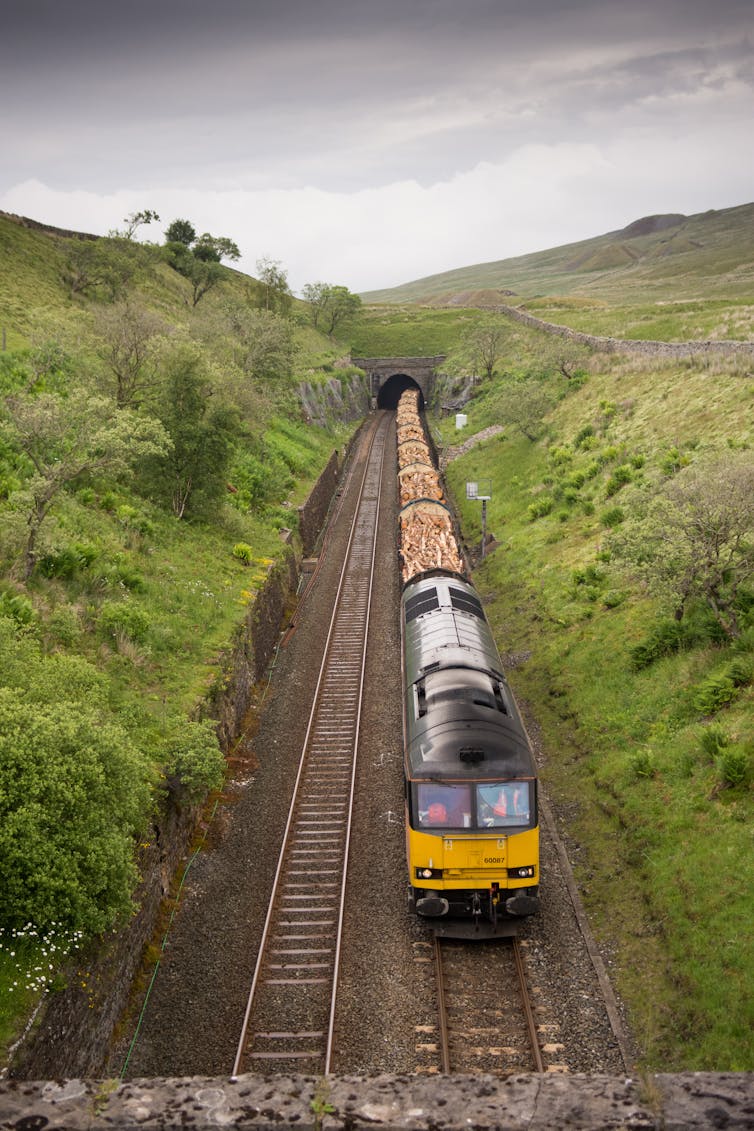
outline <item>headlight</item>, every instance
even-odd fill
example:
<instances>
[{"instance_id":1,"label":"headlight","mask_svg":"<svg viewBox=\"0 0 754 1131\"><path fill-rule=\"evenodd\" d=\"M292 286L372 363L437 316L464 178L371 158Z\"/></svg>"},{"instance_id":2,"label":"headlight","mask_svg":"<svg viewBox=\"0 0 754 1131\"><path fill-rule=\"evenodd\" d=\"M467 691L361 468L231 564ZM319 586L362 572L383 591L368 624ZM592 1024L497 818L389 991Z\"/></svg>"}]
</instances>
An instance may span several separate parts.
<instances>
[{"instance_id":1,"label":"headlight","mask_svg":"<svg viewBox=\"0 0 754 1131\"><path fill-rule=\"evenodd\" d=\"M508 876L511 878L533 878L536 874L536 867L533 865L510 868L508 870Z\"/></svg>"},{"instance_id":2,"label":"headlight","mask_svg":"<svg viewBox=\"0 0 754 1131\"><path fill-rule=\"evenodd\" d=\"M443 874L441 869L434 869L427 867L416 867L415 872L416 878L425 880L435 878L441 878Z\"/></svg>"}]
</instances>

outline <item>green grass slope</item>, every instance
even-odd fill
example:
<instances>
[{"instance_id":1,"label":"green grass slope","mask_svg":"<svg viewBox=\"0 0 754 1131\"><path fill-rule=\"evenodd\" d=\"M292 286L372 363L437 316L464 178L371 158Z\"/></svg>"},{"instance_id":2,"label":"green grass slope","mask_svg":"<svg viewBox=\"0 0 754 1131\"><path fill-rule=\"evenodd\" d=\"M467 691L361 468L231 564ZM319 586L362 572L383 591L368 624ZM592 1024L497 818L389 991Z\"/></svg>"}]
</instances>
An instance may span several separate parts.
<instances>
[{"instance_id":1,"label":"green grass slope","mask_svg":"<svg viewBox=\"0 0 754 1131\"><path fill-rule=\"evenodd\" d=\"M313 426L303 419L296 386L304 380L312 387L343 375L343 346L312 330L304 306L295 303L287 319L271 317L254 307L254 280L223 267L216 283L195 306L189 281L170 267L159 247L117 239L86 241L22 226L0 215L0 652L0 1048L12 1043L43 992L54 984L58 962L65 951L129 918L138 842L167 795L193 806L222 781L223 764L212 722L197 722L209 693L223 682L220 655L229 649L271 571L284 573L290 550L280 534L297 529L297 506L354 425ZM99 463L117 420L127 422L126 448L140 429L167 428L176 458L158 464L148 452L128 467ZM116 405L113 358L116 343L121 370L137 364L145 390L125 409ZM88 448L87 468L59 485L56 479L85 443L93 413L99 414L98 439ZM42 522L31 571L22 556L31 518L52 499L52 508ZM92 256L90 285L82 291L70 283L83 255ZM127 348L134 325L151 331L138 356ZM87 412L75 412L81 396L89 397ZM48 500L39 486L42 477L52 492Z\"/></svg>"},{"instance_id":2,"label":"green grass slope","mask_svg":"<svg viewBox=\"0 0 754 1131\"><path fill-rule=\"evenodd\" d=\"M718 299L734 303L749 302L754 294L754 203L690 216L679 215L646 217L621 230L573 244L505 260L469 266L427 277L387 290L369 292L362 297L369 303L456 303L465 293L486 292L485 298L518 305L542 296L570 296L618 305L664 300L704 301Z\"/></svg>"},{"instance_id":3,"label":"green grass slope","mask_svg":"<svg viewBox=\"0 0 754 1131\"><path fill-rule=\"evenodd\" d=\"M450 417L438 423L446 444L456 444L494 423L504 431L450 462L446 475L471 545L480 538L480 507L464 498L466 480L491 479L487 527L499 544L474 573L502 653L510 658L512 686L537 723L543 783L567 817L578 879L593 925L611 958L612 970L640 1043L645 1065L656 1070L754 1070L754 928L752 830L754 826L754 593L749 582L741 599L740 635L730 640L718 634L708 609L695 605L685 618L682 644L672 612L612 550L654 496L669 492L706 459L734 457L751 465L754 440L754 392L749 361L659 362L594 355L577 378L565 382L556 372L535 377L538 386L550 387L550 408L535 421L534 440L525 437L512 409L525 379L507 359L508 375L484 386L466 408L468 425L457 433ZM514 348L519 359L529 347L519 339Z\"/></svg>"}]
</instances>

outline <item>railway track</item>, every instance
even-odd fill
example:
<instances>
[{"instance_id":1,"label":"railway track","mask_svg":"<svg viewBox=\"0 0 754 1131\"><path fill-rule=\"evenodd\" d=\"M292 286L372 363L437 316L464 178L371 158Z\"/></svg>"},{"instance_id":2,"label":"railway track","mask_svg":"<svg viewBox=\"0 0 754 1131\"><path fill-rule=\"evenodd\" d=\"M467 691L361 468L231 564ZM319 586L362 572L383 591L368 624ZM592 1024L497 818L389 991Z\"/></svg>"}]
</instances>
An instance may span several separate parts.
<instances>
[{"instance_id":1,"label":"railway track","mask_svg":"<svg viewBox=\"0 0 754 1131\"><path fill-rule=\"evenodd\" d=\"M233 1078L245 1071L329 1073L335 1016L355 770L358 744L383 463L390 416L383 412L373 430L314 697L269 906L233 1068Z\"/></svg>"},{"instance_id":2,"label":"railway track","mask_svg":"<svg viewBox=\"0 0 754 1131\"><path fill-rule=\"evenodd\" d=\"M437 1048L442 1073L485 1073L504 1075L545 1071L533 1005L530 1000L520 941L516 938L470 944L465 941L434 937L434 955L438 1011L438 1035ZM486 971L485 979L479 979L480 968Z\"/></svg>"}]
</instances>

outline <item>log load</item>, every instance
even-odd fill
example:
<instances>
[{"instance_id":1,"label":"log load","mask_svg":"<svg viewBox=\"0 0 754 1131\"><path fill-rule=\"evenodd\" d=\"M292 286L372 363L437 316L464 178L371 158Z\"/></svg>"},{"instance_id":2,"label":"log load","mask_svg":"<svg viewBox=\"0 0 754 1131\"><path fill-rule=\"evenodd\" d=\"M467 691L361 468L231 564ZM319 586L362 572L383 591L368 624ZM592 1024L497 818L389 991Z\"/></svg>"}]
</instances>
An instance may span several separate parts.
<instances>
[{"instance_id":1,"label":"log load","mask_svg":"<svg viewBox=\"0 0 754 1131\"><path fill-rule=\"evenodd\" d=\"M439 569L463 574L463 565L456 541L449 513L435 503L436 510L429 509L433 504L421 502L416 504L400 516L401 535L401 570L404 583L416 576L427 571Z\"/></svg>"},{"instance_id":2,"label":"log load","mask_svg":"<svg viewBox=\"0 0 754 1131\"><path fill-rule=\"evenodd\" d=\"M399 489L401 506L418 499L434 499L440 501L445 501L440 481L439 474L433 466L423 463L412 463L399 471Z\"/></svg>"},{"instance_id":3,"label":"log load","mask_svg":"<svg viewBox=\"0 0 754 1131\"><path fill-rule=\"evenodd\" d=\"M398 462L401 469L416 462L431 463L431 453L429 448L425 443L414 440L410 440L405 443L398 445Z\"/></svg>"}]
</instances>

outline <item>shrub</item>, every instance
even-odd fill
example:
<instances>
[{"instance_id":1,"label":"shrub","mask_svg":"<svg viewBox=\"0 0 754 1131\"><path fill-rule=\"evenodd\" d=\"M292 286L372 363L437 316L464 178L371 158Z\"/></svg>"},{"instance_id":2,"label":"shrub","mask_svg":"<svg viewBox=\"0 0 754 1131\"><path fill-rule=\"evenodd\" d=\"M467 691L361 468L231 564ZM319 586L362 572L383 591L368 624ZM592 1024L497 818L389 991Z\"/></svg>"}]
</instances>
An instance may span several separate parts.
<instances>
[{"instance_id":1,"label":"shrub","mask_svg":"<svg viewBox=\"0 0 754 1131\"><path fill-rule=\"evenodd\" d=\"M622 464L615 468L608 480L606 486L606 495L609 497L613 495L632 480L633 476L631 467L627 464Z\"/></svg>"},{"instance_id":2,"label":"shrub","mask_svg":"<svg viewBox=\"0 0 754 1131\"><path fill-rule=\"evenodd\" d=\"M724 748L729 745L730 739L726 730L718 724L710 724L701 732L700 739L700 744L702 751L712 759L716 758Z\"/></svg>"},{"instance_id":3,"label":"shrub","mask_svg":"<svg viewBox=\"0 0 754 1131\"><path fill-rule=\"evenodd\" d=\"M716 766L719 777L722 783L733 787L748 784L752 776L752 761L750 751L739 745L731 745L722 751L716 759Z\"/></svg>"},{"instance_id":4,"label":"shrub","mask_svg":"<svg viewBox=\"0 0 754 1131\"><path fill-rule=\"evenodd\" d=\"M29 599L21 595L8 591L0 592L0 617L6 617L20 625L30 625L35 617L33 606Z\"/></svg>"},{"instance_id":5,"label":"shrub","mask_svg":"<svg viewBox=\"0 0 754 1131\"><path fill-rule=\"evenodd\" d=\"M636 752L629 757L629 767L634 777L646 779L654 777L656 772L653 754L649 749L643 749Z\"/></svg>"},{"instance_id":6,"label":"shrub","mask_svg":"<svg viewBox=\"0 0 754 1131\"><path fill-rule=\"evenodd\" d=\"M721 643L724 639L724 634L720 626L708 610L700 606L692 606L688 616L681 621L668 619L660 621L643 642L633 648L631 652L631 659L633 670L640 670L648 666L660 657L712 643Z\"/></svg>"},{"instance_id":7,"label":"shrub","mask_svg":"<svg viewBox=\"0 0 754 1131\"><path fill-rule=\"evenodd\" d=\"M70 606L60 606L51 613L47 621L46 628L47 634L53 642L71 647L81 638L82 632L78 616L75 609Z\"/></svg>"},{"instance_id":8,"label":"shrub","mask_svg":"<svg viewBox=\"0 0 754 1131\"><path fill-rule=\"evenodd\" d=\"M703 715L711 715L734 699L736 692L735 685L726 672L714 674L708 677L693 691L692 700L694 708Z\"/></svg>"},{"instance_id":9,"label":"shrub","mask_svg":"<svg viewBox=\"0 0 754 1131\"><path fill-rule=\"evenodd\" d=\"M607 608L615 608L621 605L626 599L626 594L621 591L612 589L605 593L602 599L603 605Z\"/></svg>"},{"instance_id":10,"label":"shrub","mask_svg":"<svg viewBox=\"0 0 754 1131\"><path fill-rule=\"evenodd\" d=\"M196 722L186 719L174 719L170 722L168 734L163 743L162 760L167 778L176 778L181 788L192 801L199 800L209 791L220 787L223 781L225 762L218 742L215 723L210 720Z\"/></svg>"},{"instance_id":11,"label":"shrub","mask_svg":"<svg viewBox=\"0 0 754 1131\"><path fill-rule=\"evenodd\" d=\"M122 635L139 644L145 640L150 626L150 619L147 613L132 601L124 601L120 602L108 601L103 603L99 616L99 627L104 634L114 637Z\"/></svg>"},{"instance_id":12,"label":"shrub","mask_svg":"<svg viewBox=\"0 0 754 1131\"><path fill-rule=\"evenodd\" d=\"M609 528L614 528L624 522L626 516L623 508L617 505L603 511L600 515L600 522L605 526Z\"/></svg>"},{"instance_id":13,"label":"shrub","mask_svg":"<svg viewBox=\"0 0 754 1131\"><path fill-rule=\"evenodd\" d=\"M554 503L553 499L549 496L543 496L527 507L527 515L530 521L534 521L551 513Z\"/></svg>"},{"instance_id":14,"label":"shrub","mask_svg":"<svg viewBox=\"0 0 754 1131\"><path fill-rule=\"evenodd\" d=\"M234 545L232 552L233 556L247 565L251 565L254 557L252 547L246 543L241 542Z\"/></svg>"},{"instance_id":15,"label":"shrub","mask_svg":"<svg viewBox=\"0 0 754 1131\"><path fill-rule=\"evenodd\" d=\"M552 448L549 454L549 461L555 466L561 466L570 462L573 458L573 453L569 448L562 446Z\"/></svg>"},{"instance_id":16,"label":"shrub","mask_svg":"<svg viewBox=\"0 0 754 1131\"><path fill-rule=\"evenodd\" d=\"M573 442L575 447L583 446L585 441L589 438L594 437L594 428L590 423L580 429L576 435Z\"/></svg>"},{"instance_id":17,"label":"shrub","mask_svg":"<svg viewBox=\"0 0 754 1131\"><path fill-rule=\"evenodd\" d=\"M6 925L20 926L31 920L40 928L56 923L96 934L111 926L116 915L131 910L130 896L137 876L132 861L133 835L139 832L148 812L149 772L144 758L123 729L111 722L85 700L49 703L29 702L24 691L0 687L0 762L4 768L4 788L0 796L0 886L3 892L2 919Z\"/></svg>"},{"instance_id":18,"label":"shrub","mask_svg":"<svg viewBox=\"0 0 754 1131\"><path fill-rule=\"evenodd\" d=\"M731 661L727 668L727 674L733 682L734 686L739 687L744 686L750 682L754 676L754 659L744 656L740 656Z\"/></svg>"},{"instance_id":19,"label":"shrub","mask_svg":"<svg viewBox=\"0 0 754 1131\"><path fill-rule=\"evenodd\" d=\"M634 670L641 670L649 666L660 657L675 653L683 646L684 628L681 622L675 621L663 621L654 628L646 639L631 650L631 660Z\"/></svg>"}]
</instances>

